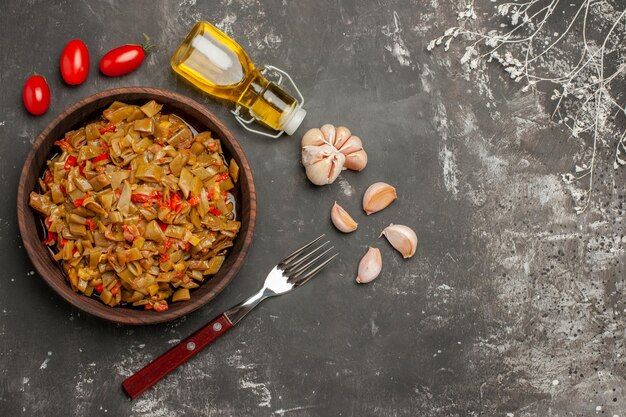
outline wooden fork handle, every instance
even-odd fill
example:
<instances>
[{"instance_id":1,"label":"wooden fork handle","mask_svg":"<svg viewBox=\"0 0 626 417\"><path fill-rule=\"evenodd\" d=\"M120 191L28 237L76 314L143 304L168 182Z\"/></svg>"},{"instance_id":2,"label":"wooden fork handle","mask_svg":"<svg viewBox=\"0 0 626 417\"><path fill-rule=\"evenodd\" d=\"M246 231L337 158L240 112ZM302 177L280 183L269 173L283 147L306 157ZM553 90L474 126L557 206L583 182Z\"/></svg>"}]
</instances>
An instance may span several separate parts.
<instances>
[{"instance_id":1,"label":"wooden fork handle","mask_svg":"<svg viewBox=\"0 0 626 417\"><path fill-rule=\"evenodd\" d=\"M227 331L233 326L225 314L221 314L216 318L184 340L180 342L176 345L127 379L122 382L122 386L125 392L133 399L137 397L184 363Z\"/></svg>"}]
</instances>

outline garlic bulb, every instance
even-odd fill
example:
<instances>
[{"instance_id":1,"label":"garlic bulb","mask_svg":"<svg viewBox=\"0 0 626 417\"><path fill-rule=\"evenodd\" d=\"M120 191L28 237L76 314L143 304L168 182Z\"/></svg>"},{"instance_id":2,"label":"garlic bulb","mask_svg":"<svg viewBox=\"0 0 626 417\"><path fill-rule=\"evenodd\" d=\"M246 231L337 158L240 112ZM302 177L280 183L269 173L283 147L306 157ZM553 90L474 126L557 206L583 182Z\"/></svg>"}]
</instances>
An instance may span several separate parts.
<instances>
[{"instance_id":1,"label":"garlic bulb","mask_svg":"<svg viewBox=\"0 0 626 417\"><path fill-rule=\"evenodd\" d=\"M391 225L384 229L380 236L384 235L392 246L403 255L405 259L413 256L416 252L418 240L415 232L407 226L390 224Z\"/></svg>"},{"instance_id":2,"label":"garlic bulb","mask_svg":"<svg viewBox=\"0 0 626 417\"><path fill-rule=\"evenodd\" d=\"M302 163L306 170L307 177L316 185L323 185L332 183L343 169L349 169L359 171L365 168L367 161L367 155L363 148L360 138L351 134L350 130L345 127L336 127L330 124L326 124L320 128L314 128L306 132L301 141L302 151Z\"/></svg>"},{"instance_id":3,"label":"garlic bulb","mask_svg":"<svg viewBox=\"0 0 626 417\"><path fill-rule=\"evenodd\" d=\"M377 278L381 271L382 267L382 259L381 254L379 249L377 248L370 247L359 263L358 272L356 280L357 283L368 283L372 281Z\"/></svg>"},{"instance_id":4,"label":"garlic bulb","mask_svg":"<svg viewBox=\"0 0 626 417\"><path fill-rule=\"evenodd\" d=\"M367 215L369 215L382 210L392 203L397 197L396 189L392 186L383 182L378 182L371 185L366 191L363 198L363 208Z\"/></svg>"},{"instance_id":5,"label":"garlic bulb","mask_svg":"<svg viewBox=\"0 0 626 417\"><path fill-rule=\"evenodd\" d=\"M340 206L335 202L331 210L331 220L335 227L340 231L344 233L349 233L354 231L357 229L358 225L350 215Z\"/></svg>"}]
</instances>

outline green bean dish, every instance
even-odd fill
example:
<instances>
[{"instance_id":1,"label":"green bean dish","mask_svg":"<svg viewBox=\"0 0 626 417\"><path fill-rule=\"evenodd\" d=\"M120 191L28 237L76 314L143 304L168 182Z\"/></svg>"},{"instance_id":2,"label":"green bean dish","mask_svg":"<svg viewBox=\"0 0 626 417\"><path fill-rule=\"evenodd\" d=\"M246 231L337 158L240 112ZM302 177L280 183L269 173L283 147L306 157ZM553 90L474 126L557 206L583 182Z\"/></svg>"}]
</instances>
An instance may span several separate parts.
<instances>
[{"instance_id":1,"label":"green bean dish","mask_svg":"<svg viewBox=\"0 0 626 417\"><path fill-rule=\"evenodd\" d=\"M167 310L169 302L189 300L191 290L219 271L241 225L236 218L234 191L239 175L239 167L233 159L227 164L219 141L208 131L196 133L179 117L161 113L162 106L153 100L142 106L114 102L103 113L101 119L65 134L64 139L55 142L60 151L48 160L37 191L30 193L30 206L42 215L46 230L44 244L50 247L55 260L59 261L73 290L92 297L112 307L124 304L160 312Z\"/></svg>"}]
</instances>

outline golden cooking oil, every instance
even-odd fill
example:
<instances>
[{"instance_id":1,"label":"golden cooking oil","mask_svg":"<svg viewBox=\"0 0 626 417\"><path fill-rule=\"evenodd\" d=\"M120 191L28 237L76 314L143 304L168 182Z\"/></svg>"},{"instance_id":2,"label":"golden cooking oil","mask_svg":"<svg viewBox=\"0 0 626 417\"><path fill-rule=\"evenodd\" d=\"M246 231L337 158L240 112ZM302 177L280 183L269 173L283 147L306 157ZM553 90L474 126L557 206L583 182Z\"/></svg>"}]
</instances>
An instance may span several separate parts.
<instances>
[{"instance_id":1,"label":"golden cooking oil","mask_svg":"<svg viewBox=\"0 0 626 417\"><path fill-rule=\"evenodd\" d=\"M218 98L230 101L248 110L251 116L264 125L275 130L293 134L306 115L306 111L300 107L299 102L276 83L268 81L254 65L241 46L216 27L206 21L199 21L178 48L171 60L171 64L174 71L203 91Z\"/></svg>"}]
</instances>

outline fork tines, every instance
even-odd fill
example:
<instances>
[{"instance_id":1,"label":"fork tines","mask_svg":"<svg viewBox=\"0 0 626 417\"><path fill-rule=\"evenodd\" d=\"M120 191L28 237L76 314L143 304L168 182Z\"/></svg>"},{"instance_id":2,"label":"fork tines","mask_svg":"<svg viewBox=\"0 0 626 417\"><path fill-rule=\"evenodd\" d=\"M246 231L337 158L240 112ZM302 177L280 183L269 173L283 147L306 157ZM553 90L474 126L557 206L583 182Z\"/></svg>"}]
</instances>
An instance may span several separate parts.
<instances>
[{"instance_id":1,"label":"fork tines","mask_svg":"<svg viewBox=\"0 0 626 417\"><path fill-rule=\"evenodd\" d=\"M328 265L338 254L336 253L331 256L325 256L335 247L333 246L325 249L325 246L331 242L317 243L326 235L322 235L305 245L288 256L279 263L278 266L295 286L302 285Z\"/></svg>"}]
</instances>

